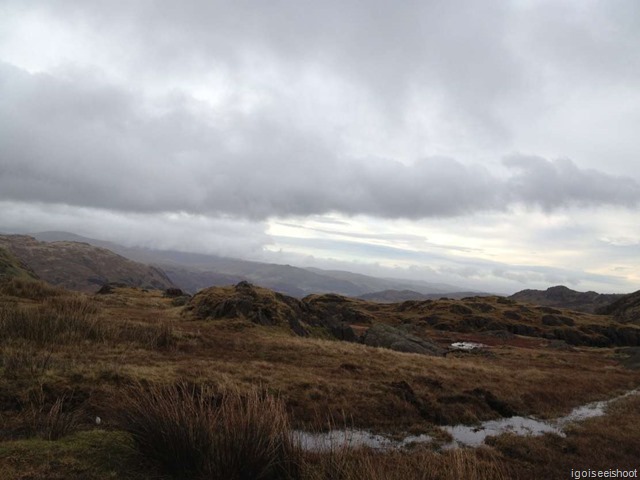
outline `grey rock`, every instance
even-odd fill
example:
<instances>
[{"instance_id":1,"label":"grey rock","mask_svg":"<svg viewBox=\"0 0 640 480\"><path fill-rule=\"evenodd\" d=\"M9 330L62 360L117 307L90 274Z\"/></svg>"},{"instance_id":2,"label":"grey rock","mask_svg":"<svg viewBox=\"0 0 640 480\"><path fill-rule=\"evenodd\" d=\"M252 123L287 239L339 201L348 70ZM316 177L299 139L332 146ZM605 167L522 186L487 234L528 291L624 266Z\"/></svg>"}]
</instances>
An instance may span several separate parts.
<instances>
[{"instance_id":1,"label":"grey rock","mask_svg":"<svg viewBox=\"0 0 640 480\"><path fill-rule=\"evenodd\" d=\"M411 334L404 332L401 330L385 324L377 324L369 328L363 337L363 343L370 346L387 348L397 351L411 353L416 353L435 356L444 356L445 350L433 343Z\"/></svg>"}]
</instances>

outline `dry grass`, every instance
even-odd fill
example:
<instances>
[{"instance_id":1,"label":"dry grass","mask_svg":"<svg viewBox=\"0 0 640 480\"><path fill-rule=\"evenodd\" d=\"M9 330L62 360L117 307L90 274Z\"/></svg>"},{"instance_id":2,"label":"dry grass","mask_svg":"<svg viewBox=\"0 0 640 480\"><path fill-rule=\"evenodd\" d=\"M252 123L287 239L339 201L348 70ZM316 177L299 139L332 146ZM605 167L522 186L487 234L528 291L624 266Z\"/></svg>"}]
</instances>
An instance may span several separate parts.
<instances>
[{"instance_id":1,"label":"dry grass","mask_svg":"<svg viewBox=\"0 0 640 480\"><path fill-rule=\"evenodd\" d=\"M296 465L294 450L289 433L288 420L282 403L274 397L255 390L242 394L237 391L228 391L219 396L214 396L208 388L200 388L183 383L175 385L143 387L139 384L127 391L119 408L122 428L130 433L139 449L148 457L163 465L168 472L190 478L229 479L277 479L294 478Z\"/></svg>"},{"instance_id":2,"label":"dry grass","mask_svg":"<svg viewBox=\"0 0 640 480\"><path fill-rule=\"evenodd\" d=\"M3 368L3 373L5 377L15 380L19 378L36 378L41 376L53 366L53 351L50 349L44 349L37 348L26 342L20 342L14 347L5 346L2 350L0 358L0 363Z\"/></svg>"},{"instance_id":3,"label":"dry grass","mask_svg":"<svg viewBox=\"0 0 640 480\"><path fill-rule=\"evenodd\" d=\"M87 298L79 296L50 297L38 306L23 306L9 305L0 309L0 341L14 340L18 339L28 341L40 346L79 342L84 340L101 341L107 337L107 328L96 316L98 310L96 305Z\"/></svg>"},{"instance_id":4,"label":"dry grass","mask_svg":"<svg viewBox=\"0 0 640 480\"><path fill-rule=\"evenodd\" d=\"M463 479L486 480L505 480L515 478L505 465L503 459L493 451L484 448L475 450L458 450L440 453L425 450L414 452L389 452L385 453L364 449L359 450L341 449L307 458L302 478L309 480L340 479L345 480L459 480Z\"/></svg>"},{"instance_id":5,"label":"dry grass","mask_svg":"<svg viewBox=\"0 0 640 480\"><path fill-rule=\"evenodd\" d=\"M27 427L30 434L39 436L47 440L56 440L72 432L78 427L79 421L79 412L71 409L70 404L71 394L64 394L56 398L52 403L48 403L42 385L40 388L32 391L28 403L23 407L22 414L24 418L24 423Z\"/></svg>"},{"instance_id":6,"label":"dry grass","mask_svg":"<svg viewBox=\"0 0 640 480\"><path fill-rule=\"evenodd\" d=\"M444 344L457 340L484 341L492 346L485 355L463 354L436 358L320 338L299 338L285 328L258 325L240 318L200 321L187 318L160 292L118 288L113 295L90 297L65 294L38 300L9 298L0 312L0 345L4 375L0 376L0 414L29 423L26 411L40 411L40 426L48 414L56 431L56 416L69 413L81 402L89 419L100 413L109 428L118 428L108 411L122 399L122 388L137 384L127 401L140 403L139 416L148 415L145 428L158 430L164 420L192 427L162 430L184 440L154 440L161 453L149 454L152 458L169 457L174 444L211 445L214 441L236 446L222 460L209 453L206 460L190 460L184 448L175 454L204 473L213 463L233 465L239 461L232 454L249 455L246 440L261 422L292 423L296 428L315 427L330 418L347 418L347 425L395 433L432 433L438 423L472 422L505 416L506 407L520 414L552 417L566 413L579 404L611 397L640 384L640 372L624 368L613 350L592 348L555 349L544 338L482 336L478 333L435 330L419 323L426 314L417 310L406 317L416 322L416 331ZM564 439L546 437L535 439L501 437L493 448L439 454L428 451L377 453L362 451L336 451L332 457L291 452L277 461L282 471L293 472L301 479L418 478L555 478L572 461L578 467L581 458L590 458L590 449L599 449L615 459L631 458L631 448L638 450L639 421L633 420L629 429L620 420L595 422ZM250 392L258 385L281 398L269 415L248 407L266 398L260 395L254 403L239 400L222 416L221 397L207 393L200 387L175 387L173 404L141 393L173 385L181 378L193 385L221 385L225 390ZM50 388L46 403L27 408L24 392L36 382L45 382ZM50 464L44 471L58 474L22 478L74 478L67 463L57 469ZM183 408L185 402L192 404L190 419L161 408ZM55 410L56 399L72 389L77 394ZM103 470L93 476L76 478L110 478ZM382 304L370 315L382 315L387 307ZM225 425L242 436L234 439L225 430ZM16 412L15 399L22 399L22 411ZM495 308L515 308L495 301ZM403 321L389 314L390 323ZM278 418L283 407L289 415ZM467 307L481 309L469 301Z\"/></svg>"},{"instance_id":7,"label":"dry grass","mask_svg":"<svg viewBox=\"0 0 640 480\"><path fill-rule=\"evenodd\" d=\"M34 300L43 300L48 298L66 295L68 294L65 290L51 285L45 282L31 279L14 277L0 281L0 294L15 297Z\"/></svg>"}]
</instances>

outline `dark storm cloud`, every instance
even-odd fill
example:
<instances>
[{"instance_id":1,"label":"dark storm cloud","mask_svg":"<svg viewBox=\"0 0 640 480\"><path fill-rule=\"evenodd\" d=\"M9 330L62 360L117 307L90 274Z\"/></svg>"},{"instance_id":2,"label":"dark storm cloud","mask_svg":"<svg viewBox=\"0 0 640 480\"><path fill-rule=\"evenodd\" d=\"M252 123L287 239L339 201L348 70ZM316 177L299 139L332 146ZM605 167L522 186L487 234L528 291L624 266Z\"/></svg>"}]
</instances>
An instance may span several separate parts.
<instances>
[{"instance_id":1,"label":"dark storm cloud","mask_svg":"<svg viewBox=\"0 0 640 480\"><path fill-rule=\"evenodd\" d=\"M179 212L232 215L260 219L272 216L319 214L333 211L349 214L365 214L388 218L418 218L469 214L479 211L502 210L517 203L551 210L568 206L636 205L640 199L640 186L634 180L583 169L568 160L549 161L538 157L512 156L504 161L509 173L502 178L480 165L468 165L449 158L429 157L408 165L390 159L372 158L360 159L341 156L316 138L299 129L276 111L265 107L251 114L227 113L223 119L203 113L198 102L178 94L157 98L122 89L88 76L56 77L45 74L30 74L5 64L0 66L0 159L0 200L51 202L132 212Z\"/></svg>"}]
</instances>

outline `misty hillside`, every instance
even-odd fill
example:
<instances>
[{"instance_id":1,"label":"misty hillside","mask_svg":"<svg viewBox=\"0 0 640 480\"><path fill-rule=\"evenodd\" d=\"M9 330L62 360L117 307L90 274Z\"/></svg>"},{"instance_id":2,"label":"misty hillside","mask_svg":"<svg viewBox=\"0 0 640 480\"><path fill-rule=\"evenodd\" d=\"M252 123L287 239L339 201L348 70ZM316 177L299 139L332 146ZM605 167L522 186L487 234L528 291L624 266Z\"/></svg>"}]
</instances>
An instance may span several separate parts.
<instances>
[{"instance_id":1,"label":"misty hillside","mask_svg":"<svg viewBox=\"0 0 640 480\"><path fill-rule=\"evenodd\" d=\"M85 237L67 232L43 232L32 235L36 238L46 241L55 241L66 240L83 242L108 249L132 260L154 265L162 269L174 283L190 293L194 293L203 288L233 284L243 280L290 295L300 298L312 293L333 293L356 297L363 294L386 290L412 290L422 294L447 294L451 292L460 292L466 289L457 286L408 280L379 278L345 271L306 268L237 259L213 255L166 250L159 250L136 247L126 247L115 243Z\"/></svg>"},{"instance_id":2,"label":"misty hillside","mask_svg":"<svg viewBox=\"0 0 640 480\"><path fill-rule=\"evenodd\" d=\"M74 290L89 292L96 291L103 285L112 282L141 287L163 289L175 286L160 269L132 261L104 248L97 247L86 243L67 241L44 242L25 235L0 235L0 247L20 262L23 276L32 272L40 278L54 285Z\"/></svg>"}]
</instances>

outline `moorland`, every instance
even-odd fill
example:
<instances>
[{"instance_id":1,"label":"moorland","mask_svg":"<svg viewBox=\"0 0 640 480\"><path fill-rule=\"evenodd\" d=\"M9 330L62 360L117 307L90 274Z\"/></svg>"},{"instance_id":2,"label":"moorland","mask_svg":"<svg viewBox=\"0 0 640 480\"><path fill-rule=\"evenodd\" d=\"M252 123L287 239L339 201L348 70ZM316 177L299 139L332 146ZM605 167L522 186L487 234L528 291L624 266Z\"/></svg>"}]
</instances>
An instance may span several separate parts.
<instances>
[{"instance_id":1,"label":"moorland","mask_svg":"<svg viewBox=\"0 0 640 480\"><path fill-rule=\"evenodd\" d=\"M192 296L173 285L163 289L107 282L97 292L75 291L43 281L27 263L4 251L0 287L0 470L7 479L207 478L334 479L568 478L572 469L637 468L640 449L640 395L629 395L611 404L602 416L570 424L563 432L528 437L507 433L488 438L482 446L449 448L451 438L444 427L516 416L555 419L586 403L614 398L640 386L640 321L637 317L638 294L622 297L599 314L522 302L499 296L476 296L383 303L331 294L315 294L299 299L245 282L204 289ZM344 428L364 430L392 438L426 434L433 440L387 451L334 444L328 451L301 449L293 432L320 432ZM451 346L458 342L478 343L482 348L467 349Z\"/></svg>"}]
</instances>

